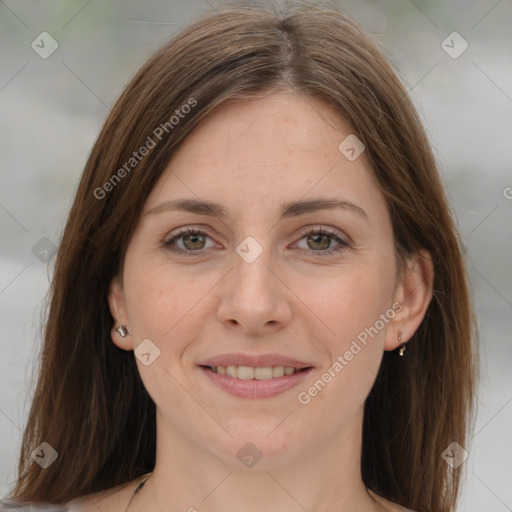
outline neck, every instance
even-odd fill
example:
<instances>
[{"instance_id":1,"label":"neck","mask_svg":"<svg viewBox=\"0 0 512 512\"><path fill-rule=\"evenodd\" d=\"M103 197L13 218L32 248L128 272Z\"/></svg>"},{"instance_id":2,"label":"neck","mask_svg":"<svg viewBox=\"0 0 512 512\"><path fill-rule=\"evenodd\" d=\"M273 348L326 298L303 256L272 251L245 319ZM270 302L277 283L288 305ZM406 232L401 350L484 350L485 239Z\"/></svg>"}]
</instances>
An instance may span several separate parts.
<instances>
[{"instance_id":1,"label":"neck","mask_svg":"<svg viewBox=\"0 0 512 512\"><path fill-rule=\"evenodd\" d=\"M362 409L354 422L338 433L326 443L313 445L312 440L304 439L304 446L296 448L301 457L289 453L285 456L263 457L251 468L226 460L182 436L157 413L157 456L154 471L130 507L130 512L181 510L189 512L231 512L243 510L257 510L261 512L290 512L300 510L320 512L336 510L343 511L381 512L383 509L368 492L362 480L360 471L362 415ZM243 442L233 441L234 446L244 446ZM310 449L305 448L309 443Z\"/></svg>"}]
</instances>

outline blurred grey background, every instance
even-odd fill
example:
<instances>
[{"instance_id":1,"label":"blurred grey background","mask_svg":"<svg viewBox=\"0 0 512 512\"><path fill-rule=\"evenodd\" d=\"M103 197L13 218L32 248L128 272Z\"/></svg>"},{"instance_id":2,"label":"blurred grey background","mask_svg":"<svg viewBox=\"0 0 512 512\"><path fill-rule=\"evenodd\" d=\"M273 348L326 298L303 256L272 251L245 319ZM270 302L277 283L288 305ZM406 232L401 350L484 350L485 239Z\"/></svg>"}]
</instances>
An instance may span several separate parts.
<instances>
[{"instance_id":1,"label":"blurred grey background","mask_svg":"<svg viewBox=\"0 0 512 512\"><path fill-rule=\"evenodd\" d=\"M0 169L0 219L1 239L0 262L1 367L0 380L0 495L4 496L13 484L19 447L33 388L33 370L40 347L41 314L52 268L52 253L59 240L85 161L107 113L126 84L151 53L192 18L216 5L212 0L163 1L79 0L60 1L0 0ZM481 335L482 380L479 395L479 409L474 433L466 449L470 456L464 464L466 477L459 512L512 512L512 344L512 170L512 0L450 1L393 0L377 1L340 0L332 3L360 22L375 37L403 80L425 123L440 166L467 253Z\"/></svg>"}]
</instances>

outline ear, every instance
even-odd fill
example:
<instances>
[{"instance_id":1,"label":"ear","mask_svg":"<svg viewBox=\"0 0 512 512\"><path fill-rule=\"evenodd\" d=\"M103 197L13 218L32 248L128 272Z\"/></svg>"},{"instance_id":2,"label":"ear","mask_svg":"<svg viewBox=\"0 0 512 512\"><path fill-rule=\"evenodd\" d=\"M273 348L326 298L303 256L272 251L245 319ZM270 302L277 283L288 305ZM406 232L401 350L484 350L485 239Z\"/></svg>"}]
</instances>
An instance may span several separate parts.
<instances>
[{"instance_id":1,"label":"ear","mask_svg":"<svg viewBox=\"0 0 512 512\"><path fill-rule=\"evenodd\" d=\"M394 350L402 343L407 343L416 331L422 322L433 295L434 269L430 253L425 250L420 250L408 259L402 276L395 290L394 297L395 302L401 304L401 309L396 309L397 313L388 326L385 342L385 350ZM403 340L399 341L399 334Z\"/></svg>"},{"instance_id":2,"label":"ear","mask_svg":"<svg viewBox=\"0 0 512 512\"><path fill-rule=\"evenodd\" d=\"M121 349L129 351L134 349L132 337L130 333L130 328L123 287L119 277L116 276L111 282L108 297L108 301L111 314L114 320L114 325L112 328L111 333L112 341ZM123 337L117 329L121 324L126 330L126 336Z\"/></svg>"}]
</instances>

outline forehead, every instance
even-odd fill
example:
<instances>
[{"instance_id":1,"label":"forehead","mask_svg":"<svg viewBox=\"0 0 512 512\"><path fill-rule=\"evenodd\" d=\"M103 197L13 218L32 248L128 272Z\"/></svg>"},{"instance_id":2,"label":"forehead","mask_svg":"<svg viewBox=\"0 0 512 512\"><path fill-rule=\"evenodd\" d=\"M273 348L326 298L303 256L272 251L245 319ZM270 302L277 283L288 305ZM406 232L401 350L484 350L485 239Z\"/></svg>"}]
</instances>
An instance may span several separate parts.
<instances>
[{"instance_id":1,"label":"forehead","mask_svg":"<svg viewBox=\"0 0 512 512\"><path fill-rule=\"evenodd\" d=\"M350 136L354 136L353 131L337 112L320 100L291 93L275 93L262 98L224 104L204 119L180 146L148 199L146 211L161 201L180 197L212 199L223 204L237 206L238 213L249 208L281 208L283 203L304 199L337 196L341 199L354 202L358 200L367 203L369 208L385 207L383 197L374 180L372 171L364 152L352 162L339 149L339 145Z\"/></svg>"},{"instance_id":2,"label":"forehead","mask_svg":"<svg viewBox=\"0 0 512 512\"><path fill-rule=\"evenodd\" d=\"M288 164L292 155L300 160L309 154L318 156L351 132L345 121L333 110L324 103L314 98L292 93L281 92L257 99L232 102L223 105L207 116L187 139L176 154L174 160L183 164L184 159L195 161L207 160L218 162L225 159L245 165L249 163L263 166ZM248 156L252 157L250 163L246 160ZM189 151L192 145L194 151Z\"/></svg>"}]
</instances>

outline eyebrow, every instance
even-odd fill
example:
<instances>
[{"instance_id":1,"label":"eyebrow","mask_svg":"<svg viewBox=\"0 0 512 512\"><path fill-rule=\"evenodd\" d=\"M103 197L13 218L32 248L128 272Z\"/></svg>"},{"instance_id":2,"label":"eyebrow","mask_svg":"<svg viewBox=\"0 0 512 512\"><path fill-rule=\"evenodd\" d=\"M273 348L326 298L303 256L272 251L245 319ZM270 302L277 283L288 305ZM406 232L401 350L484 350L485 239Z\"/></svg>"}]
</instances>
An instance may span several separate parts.
<instances>
[{"instance_id":1,"label":"eyebrow","mask_svg":"<svg viewBox=\"0 0 512 512\"><path fill-rule=\"evenodd\" d=\"M367 213L359 206L347 200L342 200L335 198L324 198L320 199L304 200L287 202L282 205L280 217L285 218L294 217L322 210L333 209L338 208L354 212L368 222L369 220ZM228 217L228 212L223 205L211 201L189 198L168 200L160 203L146 212L145 215L151 215L169 211L181 211L225 219Z\"/></svg>"}]
</instances>

